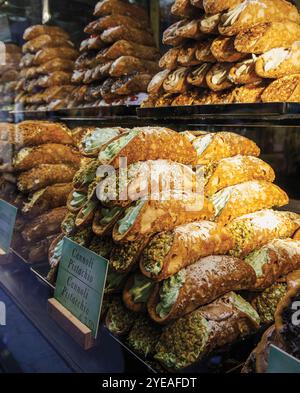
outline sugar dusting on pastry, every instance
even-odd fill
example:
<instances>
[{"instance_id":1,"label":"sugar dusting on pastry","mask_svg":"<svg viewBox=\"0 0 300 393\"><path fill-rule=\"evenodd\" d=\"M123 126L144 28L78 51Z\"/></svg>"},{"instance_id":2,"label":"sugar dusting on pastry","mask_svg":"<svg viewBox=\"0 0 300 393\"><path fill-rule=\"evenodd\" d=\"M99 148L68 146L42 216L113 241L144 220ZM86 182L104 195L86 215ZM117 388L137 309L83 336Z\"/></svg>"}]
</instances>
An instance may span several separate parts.
<instances>
[{"instance_id":1,"label":"sugar dusting on pastry","mask_svg":"<svg viewBox=\"0 0 300 393\"><path fill-rule=\"evenodd\" d=\"M264 65L264 69L265 71L269 71L276 68L277 67L285 60L289 57L290 52L288 49L282 48L275 48L262 55L265 64Z\"/></svg>"}]
</instances>

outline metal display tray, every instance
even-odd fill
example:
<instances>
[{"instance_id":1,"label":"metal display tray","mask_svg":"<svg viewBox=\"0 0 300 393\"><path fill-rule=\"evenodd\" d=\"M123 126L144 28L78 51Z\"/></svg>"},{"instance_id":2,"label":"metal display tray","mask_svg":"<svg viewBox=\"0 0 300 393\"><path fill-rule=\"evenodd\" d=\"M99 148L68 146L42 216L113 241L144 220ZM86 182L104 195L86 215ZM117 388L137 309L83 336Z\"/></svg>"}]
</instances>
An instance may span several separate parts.
<instances>
[{"instance_id":1,"label":"metal display tray","mask_svg":"<svg viewBox=\"0 0 300 393\"><path fill-rule=\"evenodd\" d=\"M268 120L291 120L300 119L300 103L256 103L250 104L227 104L205 105L175 106L148 108L137 108L138 117L149 119L187 119L191 120L204 119L221 119L257 121Z\"/></svg>"}]
</instances>

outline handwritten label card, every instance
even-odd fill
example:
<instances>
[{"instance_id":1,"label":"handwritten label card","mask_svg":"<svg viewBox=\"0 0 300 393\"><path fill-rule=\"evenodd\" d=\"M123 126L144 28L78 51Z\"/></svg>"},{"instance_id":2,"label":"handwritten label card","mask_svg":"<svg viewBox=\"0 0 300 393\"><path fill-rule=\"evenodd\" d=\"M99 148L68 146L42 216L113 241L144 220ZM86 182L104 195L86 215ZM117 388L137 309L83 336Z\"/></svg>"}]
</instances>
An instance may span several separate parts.
<instances>
[{"instance_id":1,"label":"handwritten label card","mask_svg":"<svg viewBox=\"0 0 300 393\"><path fill-rule=\"evenodd\" d=\"M9 252L10 247L13 235L17 212L17 208L8 203L0 198L0 253L5 254Z\"/></svg>"},{"instance_id":2,"label":"handwritten label card","mask_svg":"<svg viewBox=\"0 0 300 393\"><path fill-rule=\"evenodd\" d=\"M97 336L99 323L108 267L108 260L81 246L65 237L64 239L61 262L60 262L54 297L79 320L91 330L95 339Z\"/></svg>"}]
</instances>

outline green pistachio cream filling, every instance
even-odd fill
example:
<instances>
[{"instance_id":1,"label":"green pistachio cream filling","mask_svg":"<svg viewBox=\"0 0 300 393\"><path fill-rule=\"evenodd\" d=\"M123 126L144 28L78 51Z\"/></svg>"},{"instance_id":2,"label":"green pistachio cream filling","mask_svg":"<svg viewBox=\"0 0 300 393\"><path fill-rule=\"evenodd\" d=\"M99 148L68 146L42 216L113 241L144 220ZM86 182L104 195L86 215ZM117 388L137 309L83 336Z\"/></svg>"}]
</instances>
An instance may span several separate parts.
<instances>
[{"instance_id":1,"label":"green pistachio cream filling","mask_svg":"<svg viewBox=\"0 0 300 393\"><path fill-rule=\"evenodd\" d=\"M83 149L87 154L92 153L96 150L100 149L100 148L111 140L119 135L119 131L117 129L111 128L103 128L105 129L96 128L94 131L86 136L83 141Z\"/></svg>"},{"instance_id":2,"label":"green pistachio cream filling","mask_svg":"<svg viewBox=\"0 0 300 393\"><path fill-rule=\"evenodd\" d=\"M205 355L210 334L210 327L208 321L201 315L201 311L196 310L184 317L180 318L165 328L161 337L156 347L156 353L154 357L168 368L175 371L186 367L198 361L201 357Z\"/></svg>"},{"instance_id":3,"label":"green pistachio cream filling","mask_svg":"<svg viewBox=\"0 0 300 393\"><path fill-rule=\"evenodd\" d=\"M95 209L97 205L97 202L95 201L88 201L83 207L78 215L78 218L83 219L84 219L90 215Z\"/></svg>"},{"instance_id":4,"label":"green pistachio cream filling","mask_svg":"<svg viewBox=\"0 0 300 393\"><path fill-rule=\"evenodd\" d=\"M52 255L50 259L50 266L53 267L57 266L61 258L63 249L63 239L61 239L57 244L54 249Z\"/></svg>"},{"instance_id":5,"label":"green pistachio cream filling","mask_svg":"<svg viewBox=\"0 0 300 393\"><path fill-rule=\"evenodd\" d=\"M260 318L256 310L243 298L235 293L232 293L233 297L232 298L234 306L239 310L247 315L259 326L260 324Z\"/></svg>"},{"instance_id":6,"label":"green pistachio cream filling","mask_svg":"<svg viewBox=\"0 0 300 393\"><path fill-rule=\"evenodd\" d=\"M109 269L107 275L105 291L120 289L121 284L124 279L126 275L127 274L122 274L112 271L114 270Z\"/></svg>"},{"instance_id":7,"label":"green pistachio cream filling","mask_svg":"<svg viewBox=\"0 0 300 393\"><path fill-rule=\"evenodd\" d=\"M133 130L123 135L122 135L118 138L106 146L106 148L100 152L99 156L99 160L101 161L105 161L114 159L120 152L124 147L128 145L128 143L138 135L139 131L140 130Z\"/></svg>"},{"instance_id":8,"label":"green pistachio cream filling","mask_svg":"<svg viewBox=\"0 0 300 393\"><path fill-rule=\"evenodd\" d=\"M93 159L88 165L81 168L75 175L73 180L74 184L79 184L82 186L89 184L95 179L97 170L99 166L99 162L97 159Z\"/></svg>"},{"instance_id":9,"label":"green pistachio cream filling","mask_svg":"<svg viewBox=\"0 0 300 393\"><path fill-rule=\"evenodd\" d=\"M133 204L135 205L128 207L125 212L125 216L120 220L118 222L118 231L120 235L124 235L134 224L137 218L145 203L145 200L140 200Z\"/></svg>"},{"instance_id":10,"label":"green pistachio cream filling","mask_svg":"<svg viewBox=\"0 0 300 393\"><path fill-rule=\"evenodd\" d=\"M164 265L164 261L170 250L173 243L174 236L173 236L172 232L162 232L152 238L149 244L145 249L143 253L143 266L146 271L154 275L158 275L162 270Z\"/></svg>"},{"instance_id":11,"label":"green pistachio cream filling","mask_svg":"<svg viewBox=\"0 0 300 393\"><path fill-rule=\"evenodd\" d=\"M68 213L64 220L63 221L61 225L61 227L64 233L68 235L70 235L74 230L76 228L75 223L76 215L72 213Z\"/></svg>"},{"instance_id":12,"label":"green pistachio cream filling","mask_svg":"<svg viewBox=\"0 0 300 393\"><path fill-rule=\"evenodd\" d=\"M249 264L255 271L256 275L259 279L263 274L263 266L269 262L269 254L267 249L266 248L262 248L258 250L256 250L251 253L245 258L245 262Z\"/></svg>"},{"instance_id":13,"label":"green pistachio cream filling","mask_svg":"<svg viewBox=\"0 0 300 393\"><path fill-rule=\"evenodd\" d=\"M159 293L160 300L156 307L156 312L160 318L164 319L170 312L173 306L176 302L181 288L184 284L185 280L185 269L182 270L165 280L164 280Z\"/></svg>"},{"instance_id":14,"label":"green pistachio cream filling","mask_svg":"<svg viewBox=\"0 0 300 393\"><path fill-rule=\"evenodd\" d=\"M148 278L139 273L136 273L134 277L134 282L132 287L129 291L130 294L134 303L146 303L148 300L152 289L154 285L154 282Z\"/></svg>"},{"instance_id":15,"label":"green pistachio cream filling","mask_svg":"<svg viewBox=\"0 0 300 393\"><path fill-rule=\"evenodd\" d=\"M71 198L70 204L72 207L76 209L81 207L86 203L87 199L86 195L84 193L76 192L78 191L73 191L72 196L72 200Z\"/></svg>"},{"instance_id":16,"label":"green pistachio cream filling","mask_svg":"<svg viewBox=\"0 0 300 393\"><path fill-rule=\"evenodd\" d=\"M104 226L109 224L120 212L122 209L118 207L113 207L115 208L102 208L101 211L101 218L99 222L99 224Z\"/></svg>"}]
</instances>

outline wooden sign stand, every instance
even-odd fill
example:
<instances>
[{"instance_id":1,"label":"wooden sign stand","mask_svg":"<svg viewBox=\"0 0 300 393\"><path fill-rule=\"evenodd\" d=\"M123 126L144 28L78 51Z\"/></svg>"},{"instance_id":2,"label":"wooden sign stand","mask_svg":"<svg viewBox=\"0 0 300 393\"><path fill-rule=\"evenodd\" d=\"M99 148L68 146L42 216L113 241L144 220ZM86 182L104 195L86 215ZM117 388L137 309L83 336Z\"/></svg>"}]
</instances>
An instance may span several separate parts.
<instances>
[{"instance_id":1,"label":"wooden sign stand","mask_svg":"<svg viewBox=\"0 0 300 393\"><path fill-rule=\"evenodd\" d=\"M55 298L48 299L48 313L61 327L64 330L85 350L90 349L95 346L95 340L92 335L92 331L72 314L62 305L61 305Z\"/></svg>"}]
</instances>

